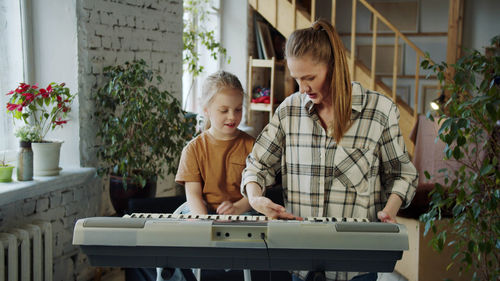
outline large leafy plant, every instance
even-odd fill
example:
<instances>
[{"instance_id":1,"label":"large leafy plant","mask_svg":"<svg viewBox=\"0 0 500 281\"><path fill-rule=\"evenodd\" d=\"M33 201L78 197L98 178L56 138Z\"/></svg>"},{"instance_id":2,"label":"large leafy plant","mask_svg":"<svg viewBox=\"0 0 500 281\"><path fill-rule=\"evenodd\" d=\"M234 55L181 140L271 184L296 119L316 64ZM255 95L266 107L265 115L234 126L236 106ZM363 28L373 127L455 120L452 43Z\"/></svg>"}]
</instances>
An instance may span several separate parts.
<instances>
[{"instance_id":1,"label":"large leafy plant","mask_svg":"<svg viewBox=\"0 0 500 281\"><path fill-rule=\"evenodd\" d=\"M149 69L144 60L123 64L104 68L105 84L92 95L96 105L95 116L98 122L97 134L99 143L97 149L100 162L99 175L112 174L123 177L126 188L126 178L144 186L148 180L154 180L158 177L163 178L165 170L172 174L176 171L179 156L187 140L191 139L195 132L196 118L187 114L182 108L180 102L166 90L160 90L156 84L160 84L162 80L160 76L155 76L153 72Z\"/></svg>"},{"instance_id":2,"label":"large leafy plant","mask_svg":"<svg viewBox=\"0 0 500 281\"><path fill-rule=\"evenodd\" d=\"M450 94L442 110L437 111L438 121L441 125L437 135L446 145L444 152L446 160L459 162L459 168L455 170L443 170L444 176L444 185L437 183L432 191L429 211L420 217L425 224L425 235L431 230L434 235L431 240L433 247L439 251L447 247L455 247L451 265L457 263L461 271L472 271L474 280L500 280L500 213L499 209L500 189L500 168L499 164L500 150L500 57L484 55L474 49L452 65L442 64L432 65L428 59L422 62L422 68L434 70L446 92ZM435 223L442 218L444 212L450 212L449 227ZM428 113L428 117L434 121L433 115ZM426 172L426 177L431 178L430 174ZM449 75L450 71L454 71L454 75Z\"/></svg>"}]
</instances>

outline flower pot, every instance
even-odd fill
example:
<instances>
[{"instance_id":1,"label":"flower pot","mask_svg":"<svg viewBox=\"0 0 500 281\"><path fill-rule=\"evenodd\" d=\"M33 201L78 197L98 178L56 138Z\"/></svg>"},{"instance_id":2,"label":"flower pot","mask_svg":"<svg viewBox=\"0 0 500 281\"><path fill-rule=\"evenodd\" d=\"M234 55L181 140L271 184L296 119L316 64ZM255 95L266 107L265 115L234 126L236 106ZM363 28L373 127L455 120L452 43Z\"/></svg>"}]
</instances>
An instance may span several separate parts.
<instances>
[{"instance_id":1,"label":"flower pot","mask_svg":"<svg viewBox=\"0 0 500 281\"><path fill-rule=\"evenodd\" d=\"M127 180L127 189L123 185L123 181L122 177L114 176L110 176L110 184L109 189L110 199L113 206L117 214L121 216L124 215L128 208L128 202L130 198L153 198L156 193L156 181L148 181L144 187L141 187L140 184L134 183Z\"/></svg>"},{"instance_id":2,"label":"flower pot","mask_svg":"<svg viewBox=\"0 0 500 281\"><path fill-rule=\"evenodd\" d=\"M58 175L61 169L59 166L60 152L62 141L55 141L49 142L32 143L33 157L33 168L35 176L53 176Z\"/></svg>"},{"instance_id":3,"label":"flower pot","mask_svg":"<svg viewBox=\"0 0 500 281\"><path fill-rule=\"evenodd\" d=\"M7 166L0 166L0 182L11 182L12 180L12 174L14 167L9 165Z\"/></svg>"}]
</instances>

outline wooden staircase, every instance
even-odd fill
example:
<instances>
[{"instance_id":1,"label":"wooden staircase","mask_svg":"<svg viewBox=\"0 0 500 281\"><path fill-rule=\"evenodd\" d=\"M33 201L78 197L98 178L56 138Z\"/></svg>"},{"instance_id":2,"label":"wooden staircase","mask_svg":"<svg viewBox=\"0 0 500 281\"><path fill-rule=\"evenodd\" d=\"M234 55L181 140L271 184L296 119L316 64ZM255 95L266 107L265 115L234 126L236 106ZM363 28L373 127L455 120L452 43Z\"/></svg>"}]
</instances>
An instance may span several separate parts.
<instances>
[{"instance_id":1,"label":"wooden staircase","mask_svg":"<svg viewBox=\"0 0 500 281\"><path fill-rule=\"evenodd\" d=\"M348 51L347 55L350 66L352 80L359 81L363 86L384 94L390 97L397 103L400 113L400 126L408 151L412 156L414 146L409 137L418 115L419 101L419 78L420 62L425 56L424 52L421 50L400 31L365 0L352 0L351 35L351 43L350 50L356 50L356 13L357 5L361 4L372 13L373 23L372 46L371 67L369 68L357 59L354 53ZM306 28L311 26L316 17L315 12L316 0L310 0L310 12L304 11L298 0L249 0L249 4L277 30L286 38L296 29ZM415 91L413 109L396 95L397 84L398 60L398 46L401 40L416 52ZM376 66L377 26L379 22L383 22L394 34L394 61L392 81L392 85L388 86L376 77ZM336 0L332 0L331 22L335 25L336 5Z\"/></svg>"}]
</instances>

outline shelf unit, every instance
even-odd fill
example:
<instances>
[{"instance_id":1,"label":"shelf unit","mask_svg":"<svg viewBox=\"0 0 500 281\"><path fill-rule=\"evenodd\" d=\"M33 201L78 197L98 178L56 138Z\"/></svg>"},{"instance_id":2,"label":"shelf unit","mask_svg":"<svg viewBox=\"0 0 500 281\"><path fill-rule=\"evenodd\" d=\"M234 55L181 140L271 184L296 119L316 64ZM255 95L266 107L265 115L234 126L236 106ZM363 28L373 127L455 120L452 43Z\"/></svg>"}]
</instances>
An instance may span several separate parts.
<instances>
[{"instance_id":1,"label":"shelf unit","mask_svg":"<svg viewBox=\"0 0 500 281\"><path fill-rule=\"evenodd\" d=\"M247 86L248 94L248 116L247 120L250 121L251 119L252 111L260 111L269 112L269 120L271 120L273 114L278 104L274 103L276 96L276 71L284 69L284 61L277 61L274 56L270 59L255 59L250 55L248 63L248 88ZM252 100L253 88L256 86L253 77L254 70L259 69L269 69L270 71L269 83L270 95L270 104L260 103L252 103L251 100Z\"/></svg>"}]
</instances>

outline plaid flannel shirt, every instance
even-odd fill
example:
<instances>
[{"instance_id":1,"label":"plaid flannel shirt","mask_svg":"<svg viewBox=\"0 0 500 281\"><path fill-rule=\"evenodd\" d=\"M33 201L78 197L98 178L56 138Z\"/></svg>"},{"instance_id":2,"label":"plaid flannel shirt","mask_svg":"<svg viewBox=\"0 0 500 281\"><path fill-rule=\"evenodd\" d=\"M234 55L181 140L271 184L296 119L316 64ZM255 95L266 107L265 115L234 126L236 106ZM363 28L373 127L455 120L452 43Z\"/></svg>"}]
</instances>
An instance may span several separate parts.
<instances>
[{"instance_id":1,"label":"plaid flannel shirt","mask_svg":"<svg viewBox=\"0 0 500 281\"><path fill-rule=\"evenodd\" d=\"M241 185L242 194L246 195L245 185L250 182L256 182L262 187L272 186L275 182L276 176L281 173L286 209L297 216L346 217L367 218L371 221L377 221L377 212L383 209L390 194L395 193L403 199L403 207L407 207L414 196L418 177L416 169L410 161L399 126L399 112L396 105L386 96L363 88L358 82L352 82L352 124L338 145L321 125L313 103L306 94L296 93L285 99L277 109L272 119L256 140L253 150L247 159ZM359 273L334 273L328 272L327 276L329 280L348 280Z\"/></svg>"}]
</instances>

